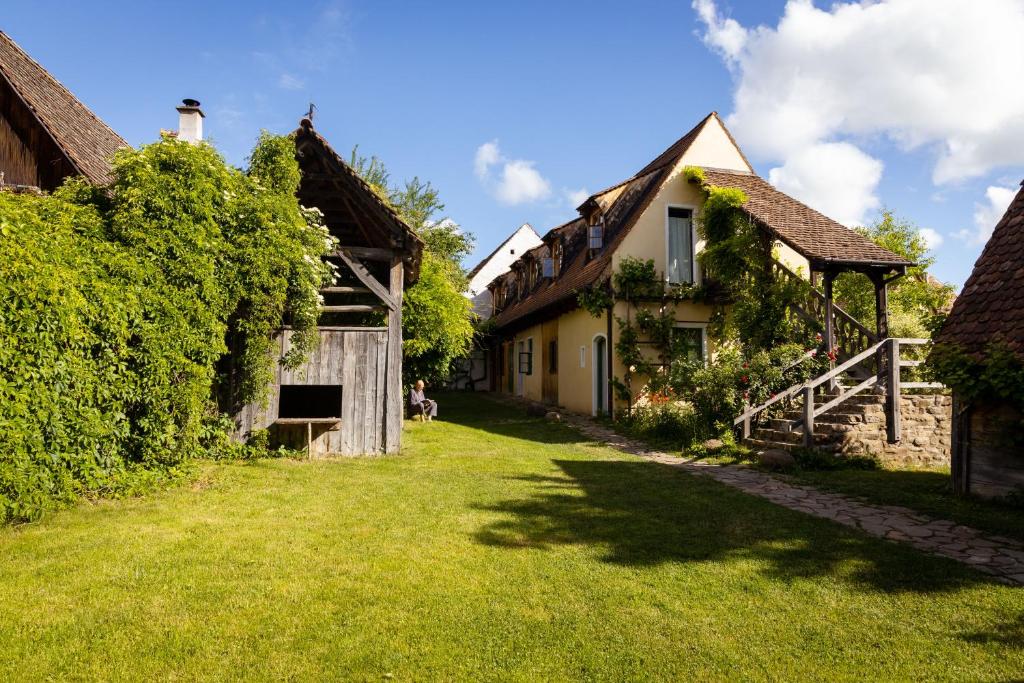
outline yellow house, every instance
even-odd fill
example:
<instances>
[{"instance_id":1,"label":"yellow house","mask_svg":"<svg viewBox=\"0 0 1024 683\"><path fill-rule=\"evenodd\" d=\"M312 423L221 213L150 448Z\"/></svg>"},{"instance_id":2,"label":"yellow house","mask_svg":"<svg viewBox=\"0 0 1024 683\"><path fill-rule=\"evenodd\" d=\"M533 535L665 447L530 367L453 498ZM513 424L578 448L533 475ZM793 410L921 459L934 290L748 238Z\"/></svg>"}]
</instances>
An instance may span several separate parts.
<instances>
[{"instance_id":1,"label":"yellow house","mask_svg":"<svg viewBox=\"0 0 1024 683\"><path fill-rule=\"evenodd\" d=\"M626 256L653 261L656 271L668 286L701 285L702 275L697 258L703 247L697 229L705 194L700 185L689 180L683 169L699 166L711 185L741 188L748 197L742 210L765 231L784 267L818 281L823 274L828 288L837 271L854 269L871 274L903 269L909 263L776 189L758 177L718 115L714 112L629 179L595 194L578 207L578 217L545 233L541 245L525 253L510 269L489 284L493 304L492 389L586 414L608 414L616 408L612 380L626 372L615 353L616 316L627 316L626 302L616 301L598 318L578 306L578 292L608 280ZM715 341L708 338L707 327L713 311L710 305L684 300L661 303L674 309L675 328L704 359L714 353Z\"/></svg>"}]
</instances>

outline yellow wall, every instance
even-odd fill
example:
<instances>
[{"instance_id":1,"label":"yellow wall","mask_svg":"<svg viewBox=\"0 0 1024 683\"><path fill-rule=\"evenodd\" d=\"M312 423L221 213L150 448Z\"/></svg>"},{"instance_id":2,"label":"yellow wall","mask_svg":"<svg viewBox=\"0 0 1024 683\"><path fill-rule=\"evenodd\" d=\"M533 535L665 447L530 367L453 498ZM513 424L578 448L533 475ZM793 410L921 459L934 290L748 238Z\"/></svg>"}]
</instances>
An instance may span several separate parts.
<instances>
[{"instance_id":1,"label":"yellow wall","mask_svg":"<svg viewBox=\"0 0 1024 683\"><path fill-rule=\"evenodd\" d=\"M732 170L753 171L733 142L717 117L712 117L681 158L679 166L693 165Z\"/></svg>"},{"instance_id":2,"label":"yellow wall","mask_svg":"<svg viewBox=\"0 0 1024 683\"><path fill-rule=\"evenodd\" d=\"M518 363L519 341L526 342L529 338L533 338L533 353L532 374L523 376L523 397L530 400L542 401L542 387L544 363L545 362L541 326L536 325L515 334L513 347L516 359L515 368L518 373ZM524 344L524 348L530 348ZM518 384L514 385L518 388Z\"/></svg>"},{"instance_id":3,"label":"yellow wall","mask_svg":"<svg viewBox=\"0 0 1024 683\"><path fill-rule=\"evenodd\" d=\"M605 317L595 318L584 310L575 310L558 318L558 393L559 405L572 412L587 414L591 414L593 406L593 338L599 334L606 334L607 322ZM585 347L584 356L584 367L580 366L580 346Z\"/></svg>"}]
</instances>

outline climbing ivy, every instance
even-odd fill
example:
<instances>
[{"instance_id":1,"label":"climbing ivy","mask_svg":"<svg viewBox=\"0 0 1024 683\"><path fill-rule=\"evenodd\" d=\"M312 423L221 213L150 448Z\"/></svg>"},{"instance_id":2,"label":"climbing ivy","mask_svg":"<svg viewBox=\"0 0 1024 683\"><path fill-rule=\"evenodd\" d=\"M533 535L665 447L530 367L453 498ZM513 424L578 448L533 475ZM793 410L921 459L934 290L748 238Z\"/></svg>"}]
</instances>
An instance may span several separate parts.
<instances>
[{"instance_id":1,"label":"climbing ivy","mask_svg":"<svg viewBox=\"0 0 1024 683\"><path fill-rule=\"evenodd\" d=\"M228 166L212 146L165 139L115 156L112 186L100 189L72 179L51 196L19 195L0 191L0 258L5 272L0 284L0 522L38 517L43 511L81 496L132 493L177 475L190 459L229 444L223 433L232 426L218 410L218 399L235 404L263 399L273 367L270 334L286 320L293 326L295 349L284 361L294 367L315 344L319 289L331 276L321 257L334 247L316 212L303 210L294 198L299 176L292 141L264 134L255 148L248 173Z\"/></svg>"}]
</instances>

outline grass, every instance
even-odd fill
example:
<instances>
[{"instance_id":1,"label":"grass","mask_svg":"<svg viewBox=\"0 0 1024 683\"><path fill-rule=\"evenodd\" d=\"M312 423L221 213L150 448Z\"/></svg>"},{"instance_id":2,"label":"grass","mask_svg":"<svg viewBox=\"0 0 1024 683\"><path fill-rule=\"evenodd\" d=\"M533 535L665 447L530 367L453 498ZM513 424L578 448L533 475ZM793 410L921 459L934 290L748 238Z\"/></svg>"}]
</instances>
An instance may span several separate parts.
<instances>
[{"instance_id":1,"label":"grass","mask_svg":"<svg viewBox=\"0 0 1024 683\"><path fill-rule=\"evenodd\" d=\"M91 679L617 680L926 679L1009 681L1024 672L1024 590L1000 586L968 568L781 508L701 478L584 442L572 431L477 397L440 396L442 422L409 424L402 456L309 462L285 461L206 465L195 483L142 499L84 505L0 534L0 680Z\"/></svg>"},{"instance_id":2,"label":"grass","mask_svg":"<svg viewBox=\"0 0 1024 683\"><path fill-rule=\"evenodd\" d=\"M874 503L907 507L931 516L953 521L995 534L1024 541L1024 508L1002 501L953 496L949 468L901 468L883 467L875 470L799 471L788 475L798 481L823 489L856 496Z\"/></svg>"}]
</instances>

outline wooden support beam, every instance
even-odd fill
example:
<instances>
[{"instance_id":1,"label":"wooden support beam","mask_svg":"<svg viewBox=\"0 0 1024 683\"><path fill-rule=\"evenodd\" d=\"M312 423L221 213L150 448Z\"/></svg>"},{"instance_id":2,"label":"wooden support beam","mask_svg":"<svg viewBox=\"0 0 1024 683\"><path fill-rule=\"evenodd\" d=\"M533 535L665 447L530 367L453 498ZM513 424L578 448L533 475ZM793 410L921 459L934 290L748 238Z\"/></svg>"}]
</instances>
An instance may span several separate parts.
<instances>
[{"instance_id":1,"label":"wooden support beam","mask_svg":"<svg viewBox=\"0 0 1024 683\"><path fill-rule=\"evenodd\" d=\"M367 294L372 293L370 289L365 287L343 286L330 286L319 289L322 294Z\"/></svg>"},{"instance_id":2,"label":"wooden support beam","mask_svg":"<svg viewBox=\"0 0 1024 683\"><path fill-rule=\"evenodd\" d=\"M384 428L383 441L385 453L397 452L400 448L404 402L402 372L402 314L401 303L404 280L404 265L401 257L395 256L390 265L389 294L399 304L388 312L388 329L385 384L386 382Z\"/></svg>"},{"instance_id":3,"label":"wooden support beam","mask_svg":"<svg viewBox=\"0 0 1024 683\"><path fill-rule=\"evenodd\" d=\"M350 255L363 260L378 261L390 263L392 259L400 254L394 250L390 249L368 247L346 246L341 248L350 254ZM331 255L337 255L336 251Z\"/></svg>"},{"instance_id":4,"label":"wooden support beam","mask_svg":"<svg viewBox=\"0 0 1024 683\"><path fill-rule=\"evenodd\" d=\"M387 306L379 305L348 304L350 305L326 305L320 307L320 313L369 313L387 310Z\"/></svg>"},{"instance_id":5,"label":"wooden support beam","mask_svg":"<svg viewBox=\"0 0 1024 683\"><path fill-rule=\"evenodd\" d=\"M888 343L887 356L886 410L887 439L889 443L898 443L901 439L900 378L900 345L898 339L890 339Z\"/></svg>"},{"instance_id":6,"label":"wooden support beam","mask_svg":"<svg viewBox=\"0 0 1024 683\"><path fill-rule=\"evenodd\" d=\"M835 317L833 291L833 285L836 274L833 270L825 271L823 278L825 300L824 331L826 351L829 356L830 369L835 369L835 359L834 359L836 347L835 340ZM836 387L836 380L834 377L829 380L829 389L833 391Z\"/></svg>"},{"instance_id":7,"label":"wooden support beam","mask_svg":"<svg viewBox=\"0 0 1024 683\"><path fill-rule=\"evenodd\" d=\"M808 385L804 390L803 423L804 432L803 437L803 445L808 448L814 447L814 433L815 405L814 388Z\"/></svg>"},{"instance_id":8,"label":"wooden support beam","mask_svg":"<svg viewBox=\"0 0 1024 683\"><path fill-rule=\"evenodd\" d=\"M364 285L365 285L393 311L400 308L400 305L390 292L366 269L360 261L349 252L347 248L342 248L333 253L342 260ZM397 260L401 264L401 258Z\"/></svg>"}]
</instances>

